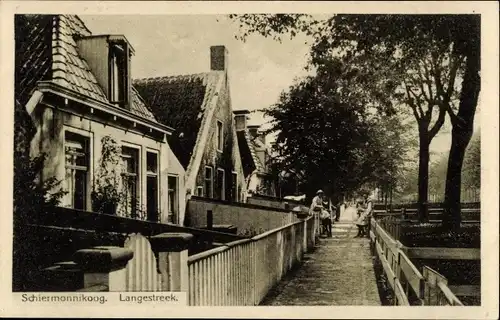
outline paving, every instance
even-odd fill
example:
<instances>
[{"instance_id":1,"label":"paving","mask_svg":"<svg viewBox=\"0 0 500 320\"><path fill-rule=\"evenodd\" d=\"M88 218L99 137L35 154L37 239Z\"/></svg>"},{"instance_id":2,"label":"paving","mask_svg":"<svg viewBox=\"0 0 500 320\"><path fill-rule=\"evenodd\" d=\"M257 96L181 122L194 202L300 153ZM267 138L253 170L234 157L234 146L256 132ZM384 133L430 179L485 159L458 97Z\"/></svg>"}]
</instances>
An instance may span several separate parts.
<instances>
[{"instance_id":1,"label":"paving","mask_svg":"<svg viewBox=\"0 0 500 320\"><path fill-rule=\"evenodd\" d=\"M263 302L262 305L279 306L297 306L332 305L347 306L354 305L377 306L381 305L369 245L369 238L354 238L357 232L357 228L349 219L334 223L332 238L320 238L315 251L305 255L305 262L295 271L278 285ZM350 213L354 208L348 208L346 213Z\"/></svg>"}]
</instances>

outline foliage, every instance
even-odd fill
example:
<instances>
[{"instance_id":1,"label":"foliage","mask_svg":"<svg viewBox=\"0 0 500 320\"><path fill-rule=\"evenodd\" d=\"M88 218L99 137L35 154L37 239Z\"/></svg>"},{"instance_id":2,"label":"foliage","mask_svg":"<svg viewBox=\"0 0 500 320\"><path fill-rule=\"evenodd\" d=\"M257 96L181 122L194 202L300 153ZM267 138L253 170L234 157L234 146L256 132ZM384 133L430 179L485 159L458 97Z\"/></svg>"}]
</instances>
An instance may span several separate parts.
<instances>
[{"instance_id":1,"label":"foliage","mask_svg":"<svg viewBox=\"0 0 500 320\"><path fill-rule=\"evenodd\" d=\"M53 177L45 179L40 184L40 177L42 173L47 155L43 153L31 159L15 158L14 167L14 206L15 218L23 221L24 219L59 205L62 198L67 192L61 188L57 189L62 182Z\"/></svg>"},{"instance_id":2,"label":"foliage","mask_svg":"<svg viewBox=\"0 0 500 320\"><path fill-rule=\"evenodd\" d=\"M121 201L121 156L120 158L121 151L120 147L112 137L108 136L104 136L101 141L102 145L102 152L95 178L94 189L92 192L93 211L102 213L115 214L118 203Z\"/></svg>"},{"instance_id":3,"label":"foliage","mask_svg":"<svg viewBox=\"0 0 500 320\"><path fill-rule=\"evenodd\" d=\"M472 140L465 155L464 164L462 171L463 178L462 185L466 188L471 188L480 189L481 185L481 138L479 132Z\"/></svg>"},{"instance_id":4,"label":"foliage","mask_svg":"<svg viewBox=\"0 0 500 320\"><path fill-rule=\"evenodd\" d=\"M480 24L479 15L467 15L336 15L324 21L319 22L309 17L314 30L308 29L303 15L289 15L288 19L281 15L232 16L244 29L243 36L253 33L274 37L280 34L289 33L293 36L290 30L303 31L315 37L315 43L312 48L312 63L317 66L324 66L330 70L329 62L332 56L341 57L346 64L355 65L360 72L359 83L364 85L374 101L393 100L409 106L419 125L421 152L419 194L423 210L425 207L427 190L428 152L428 145L443 124L445 113L449 115L453 126L452 143L446 181L447 207L456 207L460 200L460 186L462 159L471 134L480 86L479 62ZM447 209L448 214L459 218L459 210L451 211ZM382 103L386 110L391 111L394 106ZM462 79L461 84L456 83L456 79ZM437 119L431 126L431 118Z\"/></svg>"},{"instance_id":5,"label":"foliage","mask_svg":"<svg viewBox=\"0 0 500 320\"><path fill-rule=\"evenodd\" d=\"M462 169L462 192L467 191L475 190L479 191L481 179L480 170L480 134L478 133L472 140L465 155L464 165ZM429 195L433 195L437 196L437 201L442 201L445 191L446 176L447 172L448 154L443 154L430 164L429 173ZM405 203L405 200L410 201L414 200L414 197L417 192L416 186L418 173L415 168L410 168L406 173L400 177L398 182L400 187L397 191L399 199Z\"/></svg>"},{"instance_id":6,"label":"foliage","mask_svg":"<svg viewBox=\"0 0 500 320\"><path fill-rule=\"evenodd\" d=\"M307 77L291 87L288 92L283 92L278 103L263 112L272 118L271 127L266 133L277 133L275 150L278 155L274 160L285 172L301 172L303 177L299 189L311 195L319 188L323 188L331 196L336 197L345 192L352 192L366 183L371 182L376 186L380 181L389 179L406 152L403 135L404 129L396 116L378 114L375 110L366 107L364 98L360 92L349 92L349 84L355 79L342 71L344 66L338 65L337 72L320 72L315 76Z\"/></svg>"},{"instance_id":7,"label":"foliage","mask_svg":"<svg viewBox=\"0 0 500 320\"><path fill-rule=\"evenodd\" d=\"M236 39L246 41L249 35L256 33L266 37L270 37L277 41L282 42L282 34L287 34L291 37L295 37L300 31L310 35L320 30L315 30L314 27L316 26L320 27L319 22L314 19L309 15L303 14L245 14L239 15L230 13L229 18L235 20L239 25L240 33L234 36Z\"/></svg>"}]
</instances>

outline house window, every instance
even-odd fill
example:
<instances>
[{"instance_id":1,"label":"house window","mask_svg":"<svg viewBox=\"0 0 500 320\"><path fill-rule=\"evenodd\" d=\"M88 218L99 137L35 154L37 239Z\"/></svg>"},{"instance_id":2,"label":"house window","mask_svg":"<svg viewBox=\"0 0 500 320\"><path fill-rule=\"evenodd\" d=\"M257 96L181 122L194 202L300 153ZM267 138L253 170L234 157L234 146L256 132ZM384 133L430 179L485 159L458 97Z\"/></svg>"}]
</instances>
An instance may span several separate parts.
<instances>
[{"instance_id":1,"label":"house window","mask_svg":"<svg viewBox=\"0 0 500 320\"><path fill-rule=\"evenodd\" d=\"M125 216L136 218L137 216L137 208L139 201L139 195L138 191L139 187L139 149L123 146L122 149L122 154L123 170L122 174L123 194L123 205L122 209L124 212Z\"/></svg>"},{"instance_id":2,"label":"house window","mask_svg":"<svg viewBox=\"0 0 500 320\"><path fill-rule=\"evenodd\" d=\"M128 101L128 56L127 49L125 44L114 43L110 45L110 57L109 61L110 79L110 93L109 95L111 103L121 104L119 105L124 108Z\"/></svg>"},{"instance_id":3,"label":"house window","mask_svg":"<svg viewBox=\"0 0 500 320\"><path fill-rule=\"evenodd\" d=\"M212 167L206 167L205 170L205 197L212 198L213 198L213 171Z\"/></svg>"},{"instance_id":4,"label":"house window","mask_svg":"<svg viewBox=\"0 0 500 320\"><path fill-rule=\"evenodd\" d=\"M179 205L178 200L179 196L178 189L179 191L178 182L178 177L176 176L168 176L168 202L169 202L168 206L169 210L168 215L168 222L176 223L174 222L177 221L178 215L178 209Z\"/></svg>"},{"instance_id":5,"label":"house window","mask_svg":"<svg viewBox=\"0 0 500 320\"><path fill-rule=\"evenodd\" d=\"M159 218L158 202L158 180L158 154L154 152L147 152L147 215L147 220L152 221L158 222L160 217Z\"/></svg>"},{"instance_id":6,"label":"house window","mask_svg":"<svg viewBox=\"0 0 500 320\"><path fill-rule=\"evenodd\" d=\"M232 201L238 202L238 189L237 180L238 176L236 172L232 172L231 191L231 197Z\"/></svg>"},{"instance_id":7,"label":"house window","mask_svg":"<svg viewBox=\"0 0 500 320\"><path fill-rule=\"evenodd\" d=\"M200 197L203 197L203 187L199 186L197 188L196 195Z\"/></svg>"},{"instance_id":8,"label":"house window","mask_svg":"<svg viewBox=\"0 0 500 320\"><path fill-rule=\"evenodd\" d=\"M218 169L217 172L217 199L221 200L225 200L225 171L222 169Z\"/></svg>"},{"instance_id":9,"label":"house window","mask_svg":"<svg viewBox=\"0 0 500 320\"><path fill-rule=\"evenodd\" d=\"M90 156L89 151L89 138L70 132L65 132L65 168L66 172L65 183L65 188L68 193L69 205L71 208L83 210L87 210L87 201L89 173L89 160Z\"/></svg>"},{"instance_id":10,"label":"house window","mask_svg":"<svg viewBox=\"0 0 500 320\"><path fill-rule=\"evenodd\" d=\"M222 152L224 143L223 128L223 124L221 121L217 121L217 150Z\"/></svg>"}]
</instances>

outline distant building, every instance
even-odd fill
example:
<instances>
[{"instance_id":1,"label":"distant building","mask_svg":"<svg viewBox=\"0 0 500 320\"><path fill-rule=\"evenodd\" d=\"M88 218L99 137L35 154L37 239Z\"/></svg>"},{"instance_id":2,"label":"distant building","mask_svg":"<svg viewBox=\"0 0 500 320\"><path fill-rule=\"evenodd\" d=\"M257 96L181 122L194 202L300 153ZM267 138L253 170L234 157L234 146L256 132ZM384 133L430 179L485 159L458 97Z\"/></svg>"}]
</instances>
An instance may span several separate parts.
<instances>
[{"instance_id":1,"label":"distant building","mask_svg":"<svg viewBox=\"0 0 500 320\"><path fill-rule=\"evenodd\" d=\"M198 196L229 201L244 201L245 186L240 156L235 129L233 121L230 94L230 84L227 73L228 59L228 52L224 46L211 46L210 51L210 71L196 74L169 76L134 80L134 84L141 95L152 108L154 114L162 124L176 128L176 132L167 139L179 161L178 166L186 171L184 186L187 193Z\"/></svg>"},{"instance_id":2,"label":"distant building","mask_svg":"<svg viewBox=\"0 0 500 320\"><path fill-rule=\"evenodd\" d=\"M235 110L234 115L239 147L241 156L247 191L250 195L251 193L275 197L278 196L277 175L273 175L271 171L270 164L271 153L266 144L266 137L263 133L259 131L260 125L247 125L249 110Z\"/></svg>"},{"instance_id":3,"label":"distant building","mask_svg":"<svg viewBox=\"0 0 500 320\"><path fill-rule=\"evenodd\" d=\"M180 223L183 217L169 215L169 208L184 201L184 194L180 192L178 185L171 185L169 167L177 161L170 150L166 137L174 130L158 121L133 86L130 76L134 53L134 48L123 35L93 35L77 15L19 15L15 17L16 37L15 99L29 115L36 129L30 147L32 156L45 152L48 156L42 179L53 177L63 181L63 188L68 192L62 201L63 206L81 210L91 211L95 209L97 200L91 197L99 184L97 175L103 155L112 150L110 142L115 141L113 152L120 165L115 175L117 183L113 185L119 194L119 203L107 207L107 213L155 221ZM169 198L171 188L177 193Z\"/></svg>"}]
</instances>

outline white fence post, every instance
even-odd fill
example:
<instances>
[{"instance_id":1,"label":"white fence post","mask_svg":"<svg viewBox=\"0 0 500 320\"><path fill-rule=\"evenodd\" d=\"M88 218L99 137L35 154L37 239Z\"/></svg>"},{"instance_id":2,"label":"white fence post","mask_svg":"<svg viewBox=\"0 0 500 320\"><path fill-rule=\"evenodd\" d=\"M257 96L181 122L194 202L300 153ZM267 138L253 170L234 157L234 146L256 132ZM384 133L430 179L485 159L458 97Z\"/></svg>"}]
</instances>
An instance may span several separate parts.
<instances>
[{"instance_id":1,"label":"white fence post","mask_svg":"<svg viewBox=\"0 0 500 320\"><path fill-rule=\"evenodd\" d=\"M88 249L83 249L76 252L73 259L84 272L84 289L96 286L102 286L105 288L101 291L127 291L126 276L126 266L128 262L133 256L133 251L125 248L100 246Z\"/></svg>"},{"instance_id":2,"label":"white fence post","mask_svg":"<svg viewBox=\"0 0 500 320\"><path fill-rule=\"evenodd\" d=\"M168 290L178 292L189 292L188 246L193 238L193 235L186 233L164 233L154 236L149 239L153 251L158 253L158 257L159 269L162 270L163 283L168 284Z\"/></svg>"}]
</instances>

